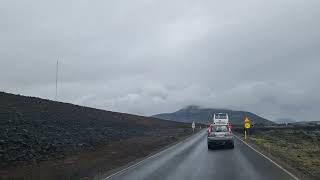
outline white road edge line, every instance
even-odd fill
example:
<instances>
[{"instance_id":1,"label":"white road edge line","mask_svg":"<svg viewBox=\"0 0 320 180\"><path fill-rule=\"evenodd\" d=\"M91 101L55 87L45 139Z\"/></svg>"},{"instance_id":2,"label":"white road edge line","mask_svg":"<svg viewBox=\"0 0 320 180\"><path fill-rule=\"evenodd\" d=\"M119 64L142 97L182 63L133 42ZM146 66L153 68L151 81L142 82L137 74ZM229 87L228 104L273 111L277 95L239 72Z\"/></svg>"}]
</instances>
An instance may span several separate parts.
<instances>
[{"instance_id":1,"label":"white road edge line","mask_svg":"<svg viewBox=\"0 0 320 180\"><path fill-rule=\"evenodd\" d=\"M110 175L111 176L109 176L103 179L105 180L109 179L117 175L121 174L126 171L132 168L136 167L142 163L149 159L151 159L159 155L162 151L160 152L145 159L144 159L139 162L137 162L137 163L130 166L115 173Z\"/></svg>"},{"instance_id":2,"label":"white road edge line","mask_svg":"<svg viewBox=\"0 0 320 180\"><path fill-rule=\"evenodd\" d=\"M236 138L246 145L257 153L264 157L264 158L268 160L282 170L292 177L292 178L296 180L300 180L300 179L284 168L280 165L278 164L268 157L251 146L240 138L238 136L234 135Z\"/></svg>"},{"instance_id":3,"label":"white road edge line","mask_svg":"<svg viewBox=\"0 0 320 180\"><path fill-rule=\"evenodd\" d=\"M107 180L117 175L121 175L124 172L128 170L138 166L144 162L150 159L152 159L158 156L162 153L171 149L176 146L176 145L181 144L188 140L190 140L190 139L195 137L196 136L191 136L178 143L171 146L166 149L155 154L140 161L135 164L132 165L126 168L114 173L114 174L109 175L108 177L104 178L104 180Z\"/></svg>"}]
</instances>

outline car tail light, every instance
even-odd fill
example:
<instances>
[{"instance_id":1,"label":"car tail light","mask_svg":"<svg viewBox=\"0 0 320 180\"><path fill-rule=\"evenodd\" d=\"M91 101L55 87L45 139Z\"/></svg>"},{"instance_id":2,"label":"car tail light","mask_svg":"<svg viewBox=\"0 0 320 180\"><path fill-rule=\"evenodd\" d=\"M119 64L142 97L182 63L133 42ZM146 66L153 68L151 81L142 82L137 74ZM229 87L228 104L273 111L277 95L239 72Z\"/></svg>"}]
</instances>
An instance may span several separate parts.
<instances>
[{"instance_id":1,"label":"car tail light","mask_svg":"<svg viewBox=\"0 0 320 180\"><path fill-rule=\"evenodd\" d=\"M230 122L228 122L227 127L228 125L229 132L233 131L232 130L232 126Z\"/></svg>"},{"instance_id":2,"label":"car tail light","mask_svg":"<svg viewBox=\"0 0 320 180\"><path fill-rule=\"evenodd\" d=\"M211 134L209 133L213 132L213 128L211 124L208 128L208 133Z\"/></svg>"}]
</instances>

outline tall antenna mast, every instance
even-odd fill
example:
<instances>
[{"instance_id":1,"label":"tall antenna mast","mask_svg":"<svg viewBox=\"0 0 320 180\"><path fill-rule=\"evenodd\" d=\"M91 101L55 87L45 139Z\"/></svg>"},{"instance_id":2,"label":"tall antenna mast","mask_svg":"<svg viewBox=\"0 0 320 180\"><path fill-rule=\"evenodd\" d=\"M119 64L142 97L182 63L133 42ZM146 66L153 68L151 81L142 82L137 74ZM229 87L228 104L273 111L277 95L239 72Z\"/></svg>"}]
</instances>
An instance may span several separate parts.
<instances>
[{"instance_id":1,"label":"tall antenna mast","mask_svg":"<svg viewBox=\"0 0 320 180\"><path fill-rule=\"evenodd\" d=\"M57 102L58 94L58 73L59 63L57 59L56 70L56 84L55 95L55 99Z\"/></svg>"}]
</instances>

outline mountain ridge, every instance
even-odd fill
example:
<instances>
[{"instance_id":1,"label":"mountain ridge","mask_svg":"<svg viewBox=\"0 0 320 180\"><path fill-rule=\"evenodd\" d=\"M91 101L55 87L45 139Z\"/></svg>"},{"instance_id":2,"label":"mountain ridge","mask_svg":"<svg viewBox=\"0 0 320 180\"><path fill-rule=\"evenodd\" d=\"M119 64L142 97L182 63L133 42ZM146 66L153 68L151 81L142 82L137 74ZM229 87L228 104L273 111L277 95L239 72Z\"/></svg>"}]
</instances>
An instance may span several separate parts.
<instances>
[{"instance_id":1,"label":"mountain ridge","mask_svg":"<svg viewBox=\"0 0 320 180\"><path fill-rule=\"evenodd\" d=\"M231 123L235 125L239 125L242 124L245 117L246 115L254 123L258 125L271 125L276 123L274 122L266 119L253 113L246 111L237 111L229 109L219 108L207 108L195 105L190 105L176 111L172 113L165 113L157 114L152 116L160 119L171 120L181 122L187 122L185 123L196 121L194 122L203 123L208 123L212 121L212 115L215 113L228 113Z\"/></svg>"}]
</instances>

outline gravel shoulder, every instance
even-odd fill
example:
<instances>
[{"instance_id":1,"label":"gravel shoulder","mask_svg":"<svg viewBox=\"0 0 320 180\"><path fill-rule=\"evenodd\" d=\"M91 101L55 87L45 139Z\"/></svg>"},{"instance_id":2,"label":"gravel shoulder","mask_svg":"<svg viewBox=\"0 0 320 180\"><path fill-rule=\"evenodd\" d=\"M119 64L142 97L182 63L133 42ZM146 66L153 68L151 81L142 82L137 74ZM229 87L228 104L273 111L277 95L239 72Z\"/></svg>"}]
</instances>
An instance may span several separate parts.
<instances>
[{"instance_id":1,"label":"gravel shoulder","mask_svg":"<svg viewBox=\"0 0 320 180\"><path fill-rule=\"evenodd\" d=\"M192 134L185 134L184 129L172 129L159 132L159 131L155 134L149 134L148 136L131 138L96 147L95 150L89 151L85 151L76 155L73 155L61 160L55 160L45 161L38 164L6 169L0 171L0 179L78 179L90 179L102 177L111 170L113 170L124 166L130 163L141 159L167 146L177 142L191 135Z\"/></svg>"}]
</instances>

